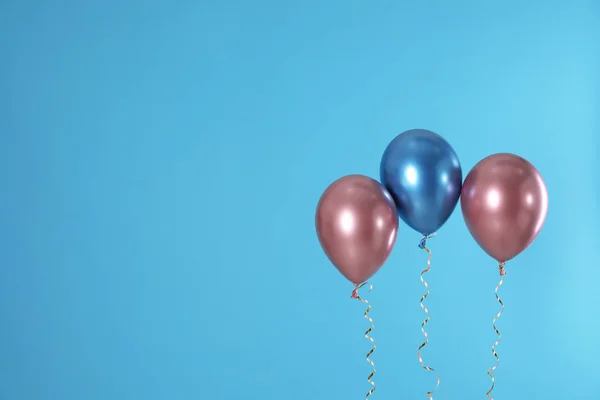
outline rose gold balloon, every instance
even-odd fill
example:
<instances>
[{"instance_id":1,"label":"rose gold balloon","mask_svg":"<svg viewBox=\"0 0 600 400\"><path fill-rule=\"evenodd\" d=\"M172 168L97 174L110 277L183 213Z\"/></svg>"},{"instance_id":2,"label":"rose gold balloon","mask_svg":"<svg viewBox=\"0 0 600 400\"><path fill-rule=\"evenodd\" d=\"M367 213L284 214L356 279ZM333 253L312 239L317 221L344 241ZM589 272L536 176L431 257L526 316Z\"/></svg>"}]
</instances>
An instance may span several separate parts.
<instances>
[{"instance_id":1,"label":"rose gold balloon","mask_svg":"<svg viewBox=\"0 0 600 400\"><path fill-rule=\"evenodd\" d=\"M359 284L367 280L377 272L389 256L396 238L398 227L398 217L396 208L392 198L380 183L370 178L360 175L350 175L337 180L328 187L322 196L318 204L316 214L316 228L318 237L326 254L337 269L349 280L355 284Z\"/></svg>"},{"instance_id":2,"label":"rose gold balloon","mask_svg":"<svg viewBox=\"0 0 600 400\"><path fill-rule=\"evenodd\" d=\"M548 196L545 184L538 170L526 160L513 154L495 154L480 161L469 173L463 185L461 195L461 207L466 224L470 232L480 246L492 257L500 262L508 261L526 249L538 235L545 221L548 207Z\"/></svg>"}]
</instances>

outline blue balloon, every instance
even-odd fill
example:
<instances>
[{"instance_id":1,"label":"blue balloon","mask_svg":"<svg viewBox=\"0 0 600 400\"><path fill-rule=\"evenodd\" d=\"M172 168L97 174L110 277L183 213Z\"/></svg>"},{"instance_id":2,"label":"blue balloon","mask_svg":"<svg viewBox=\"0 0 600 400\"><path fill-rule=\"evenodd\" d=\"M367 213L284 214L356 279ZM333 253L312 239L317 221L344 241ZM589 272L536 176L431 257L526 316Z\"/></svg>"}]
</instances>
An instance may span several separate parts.
<instances>
[{"instance_id":1,"label":"blue balloon","mask_svg":"<svg viewBox=\"0 0 600 400\"><path fill-rule=\"evenodd\" d=\"M425 236L434 233L445 223L452 213L459 199L462 185L462 172L459 160L455 152L448 142L437 134L427 130L416 129L407 131L397 136L387 147L383 155L380 166L380 174L381 182L391 194L397 206L399 217L409 226Z\"/></svg>"}]
</instances>

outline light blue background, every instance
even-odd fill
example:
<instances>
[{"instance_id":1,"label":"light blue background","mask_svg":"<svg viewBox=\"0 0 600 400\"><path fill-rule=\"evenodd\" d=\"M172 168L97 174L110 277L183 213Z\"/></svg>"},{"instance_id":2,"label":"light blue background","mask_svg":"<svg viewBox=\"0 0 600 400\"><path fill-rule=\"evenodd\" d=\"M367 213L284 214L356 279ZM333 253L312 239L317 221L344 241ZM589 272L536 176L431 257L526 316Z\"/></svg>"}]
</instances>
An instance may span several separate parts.
<instances>
[{"instance_id":1,"label":"light blue background","mask_svg":"<svg viewBox=\"0 0 600 400\"><path fill-rule=\"evenodd\" d=\"M351 287L326 260L314 233L314 212L319 196L329 183L344 174L359 173L377 177L381 153L393 136L409 128L427 128L442 134L456 148L466 173L479 159L496 152L515 152L534 162L545 178L551 199L547 222L535 244L508 265L507 281L501 293L507 307L498 324L503 334L495 395L496 399L600 399L599 291L600 269L599 233L600 5L597 1L377 1L147 1L3 0L0 11L0 400L213 399L361 399L368 389L363 307L349 298ZM471 240L458 210L430 244L434 254L430 285L430 345L424 352L424 361L439 370L443 380L435 399L483 399L490 383L485 371L494 363L489 349L495 338L490 322L499 308L492 294L498 279L496 264ZM373 308L378 390L372 399L426 399L425 392L434 386L434 376L419 367L415 348L422 342L419 273L426 265L426 254L416 247L420 236L403 225L389 263L374 277Z\"/></svg>"}]
</instances>

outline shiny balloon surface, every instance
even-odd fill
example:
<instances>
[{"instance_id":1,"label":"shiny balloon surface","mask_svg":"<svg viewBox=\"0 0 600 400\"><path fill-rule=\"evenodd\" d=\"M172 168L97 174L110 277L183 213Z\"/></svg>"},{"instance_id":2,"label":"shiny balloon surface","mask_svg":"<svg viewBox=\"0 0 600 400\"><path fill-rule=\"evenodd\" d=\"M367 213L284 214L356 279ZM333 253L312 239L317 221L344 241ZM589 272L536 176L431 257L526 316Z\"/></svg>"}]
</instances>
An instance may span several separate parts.
<instances>
[{"instance_id":1,"label":"shiny balloon surface","mask_svg":"<svg viewBox=\"0 0 600 400\"><path fill-rule=\"evenodd\" d=\"M535 239L541 230L546 218L548 207L548 195L546 186L538 170L524 158L511 154L502 153L490 156L482 160L470 171L465 180L462 191L461 205L464 219L469 230L476 241L490 256L500 262L508 261L526 249Z\"/></svg>"},{"instance_id":2,"label":"shiny balloon surface","mask_svg":"<svg viewBox=\"0 0 600 400\"><path fill-rule=\"evenodd\" d=\"M397 206L399 216L408 225L425 236L438 230L447 220L455 208L460 196L462 181L462 172L458 156L448 142L436 133L421 129L415 129L403 133L396 137L387 147L383 155L380 166L380 173L381 181L392 196Z\"/></svg>"},{"instance_id":3,"label":"shiny balloon surface","mask_svg":"<svg viewBox=\"0 0 600 400\"><path fill-rule=\"evenodd\" d=\"M398 219L395 205L390 195L380 183L368 177L360 175L349 175L338 180L331 184L322 195L317 207L316 218L316 228L319 240L326 254L337 269L349 280L356 285L366 281L377 272L389 256L395 242L398 228Z\"/></svg>"}]
</instances>

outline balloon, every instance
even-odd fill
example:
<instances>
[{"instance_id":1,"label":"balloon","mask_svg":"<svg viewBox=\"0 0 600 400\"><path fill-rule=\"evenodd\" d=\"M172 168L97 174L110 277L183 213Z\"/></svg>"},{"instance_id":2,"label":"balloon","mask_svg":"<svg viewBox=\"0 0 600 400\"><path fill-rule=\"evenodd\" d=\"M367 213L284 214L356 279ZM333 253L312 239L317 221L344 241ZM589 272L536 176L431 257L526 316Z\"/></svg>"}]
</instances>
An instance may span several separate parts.
<instances>
[{"instance_id":1,"label":"balloon","mask_svg":"<svg viewBox=\"0 0 600 400\"><path fill-rule=\"evenodd\" d=\"M322 195L318 204L316 214L316 229L319 240L326 254L337 269L349 280L356 285L365 282L377 272L389 256L396 239L398 227L398 218L396 208L390 195L380 183L370 178L360 175L350 175L341 178L330 185Z\"/></svg>"},{"instance_id":2,"label":"balloon","mask_svg":"<svg viewBox=\"0 0 600 400\"><path fill-rule=\"evenodd\" d=\"M466 224L471 234L484 251L499 262L505 262L513 258L526 249L538 235L545 221L548 207L548 196L545 184L538 170L526 160L513 154L495 154L480 161L467 175L462 190L461 206Z\"/></svg>"},{"instance_id":3,"label":"balloon","mask_svg":"<svg viewBox=\"0 0 600 400\"><path fill-rule=\"evenodd\" d=\"M440 136L428 130L417 129L404 132L395 138L387 147L383 155L380 166L380 176L383 184L392 196L397 207L400 218L408 225L425 236L434 233L446 222L455 208L460 195L462 180L462 171L457 155L450 145Z\"/></svg>"}]
</instances>

